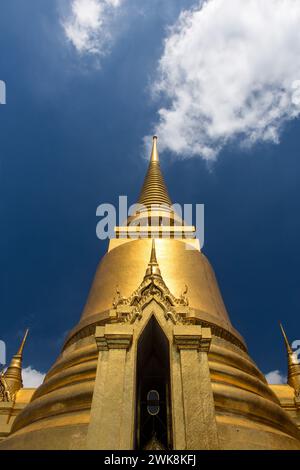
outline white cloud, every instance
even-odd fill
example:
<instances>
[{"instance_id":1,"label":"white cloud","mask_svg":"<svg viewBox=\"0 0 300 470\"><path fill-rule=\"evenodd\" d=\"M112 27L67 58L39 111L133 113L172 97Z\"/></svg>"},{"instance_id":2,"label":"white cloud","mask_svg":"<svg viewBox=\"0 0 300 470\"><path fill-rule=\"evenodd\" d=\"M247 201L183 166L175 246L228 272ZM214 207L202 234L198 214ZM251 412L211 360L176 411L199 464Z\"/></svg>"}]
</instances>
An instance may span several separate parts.
<instances>
[{"instance_id":1,"label":"white cloud","mask_svg":"<svg viewBox=\"0 0 300 470\"><path fill-rule=\"evenodd\" d=\"M279 370L274 370L276 371L272 371L267 374L266 375L266 379L269 384L275 384L273 385L280 384L286 384L287 382L287 377L282 374Z\"/></svg>"},{"instance_id":2,"label":"white cloud","mask_svg":"<svg viewBox=\"0 0 300 470\"><path fill-rule=\"evenodd\" d=\"M70 9L70 13L62 22L66 37L73 45L79 53L84 53L102 55L106 54L113 39L112 30L112 23L115 13L120 6L123 0L71 0Z\"/></svg>"},{"instance_id":3,"label":"white cloud","mask_svg":"<svg viewBox=\"0 0 300 470\"><path fill-rule=\"evenodd\" d=\"M165 98L167 104L158 111L159 116L155 131L160 137L162 147L170 150L181 157L199 155L206 159L214 159L220 150L229 142L238 141L240 144L250 146L259 141L278 143L283 124L300 115L300 0L208 0L200 3L196 8L182 12L177 22L168 32L154 85L154 90L160 98Z\"/></svg>"},{"instance_id":4,"label":"white cloud","mask_svg":"<svg viewBox=\"0 0 300 470\"><path fill-rule=\"evenodd\" d=\"M121 1L123 0L106 0L106 3L114 7L119 7L121 5Z\"/></svg>"},{"instance_id":5,"label":"white cloud","mask_svg":"<svg viewBox=\"0 0 300 470\"><path fill-rule=\"evenodd\" d=\"M22 370L23 386L26 388L36 388L40 385L41 385L44 379L45 376L46 375L34 369L30 366Z\"/></svg>"}]
</instances>

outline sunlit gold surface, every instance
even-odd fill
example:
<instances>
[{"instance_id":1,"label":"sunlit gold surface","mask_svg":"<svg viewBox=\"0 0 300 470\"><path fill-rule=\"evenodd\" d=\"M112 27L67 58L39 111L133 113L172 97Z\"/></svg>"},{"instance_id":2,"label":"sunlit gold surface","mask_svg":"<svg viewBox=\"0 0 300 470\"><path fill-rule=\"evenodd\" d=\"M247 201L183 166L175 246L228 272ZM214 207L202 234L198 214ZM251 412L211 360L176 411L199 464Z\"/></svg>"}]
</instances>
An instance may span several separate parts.
<instances>
[{"instance_id":1,"label":"sunlit gold surface","mask_svg":"<svg viewBox=\"0 0 300 470\"><path fill-rule=\"evenodd\" d=\"M278 398L283 409L286 410L293 419L297 425L300 431L300 405L295 400L295 389L287 384L281 384L279 385L271 385L270 387L277 397Z\"/></svg>"},{"instance_id":2,"label":"sunlit gold surface","mask_svg":"<svg viewBox=\"0 0 300 470\"><path fill-rule=\"evenodd\" d=\"M156 239L154 245L151 239L128 240L116 239L110 242L109 250L100 263L85 307L79 323L70 333L59 357L48 373L43 384L36 391L31 402L15 419L12 435L0 444L0 449L86 449L92 402L96 383L100 384L93 405L96 431L103 442L109 442L114 449L134 448L134 414L136 355L138 339L150 318L154 314L170 343L170 355L172 411L174 417L173 440L175 449L187 449L190 442L193 448L201 448L204 436L196 434L206 422L193 422L193 413L185 414L183 403L198 403L197 385L199 382L199 396L212 396L210 406L206 406L206 398L201 401L202 410L208 420L207 428L217 435L215 440L219 449L300 449L300 435L297 425L298 409L290 410L290 390L282 393L268 385L265 378L249 356L243 339L231 324L212 268L194 240ZM170 202L158 165L158 154L155 138L151 160L140 200L144 203ZM188 336L187 331L196 332L195 337L208 327L212 334L210 345L204 352L206 360L200 367L199 348L193 349L190 356L194 366L178 351L178 330L180 338ZM112 340L113 334L109 338L113 344L112 354L106 336L100 346L95 340L96 326L102 331L114 333L117 339ZM111 414L101 410L101 399L111 407ZM112 385L110 390L110 380L105 382L106 370L110 374ZM124 334L130 330L130 342L129 335L124 349ZM192 373L197 369L200 374L195 382ZM193 245L196 249L188 250Z\"/></svg>"},{"instance_id":3,"label":"sunlit gold surface","mask_svg":"<svg viewBox=\"0 0 300 470\"><path fill-rule=\"evenodd\" d=\"M22 388L17 392L15 397L15 401L5 402L0 402L0 441L9 436L11 432L12 426L17 415L27 406L31 399L36 389L28 389Z\"/></svg>"},{"instance_id":4,"label":"sunlit gold surface","mask_svg":"<svg viewBox=\"0 0 300 470\"><path fill-rule=\"evenodd\" d=\"M212 321L228 329L232 329L230 321L220 293L214 273L206 257L199 251L186 249L186 245L182 241L166 239L158 239L156 243L156 251L162 275L170 290L178 297L186 284L189 288L189 299L190 307L196 309L198 313L203 319ZM129 242L116 248L104 256L98 268L81 320L86 324L90 317L95 322L95 316L111 308L116 286L120 286L122 295L129 296L136 288L144 277L145 265L147 265L152 242L148 238Z\"/></svg>"},{"instance_id":5,"label":"sunlit gold surface","mask_svg":"<svg viewBox=\"0 0 300 470\"><path fill-rule=\"evenodd\" d=\"M213 336L209 359L209 363L216 409L216 416L222 448L253 449L300 449L300 445L294 424L287 414L279 404L279 400L267 384L264 377L246 353L224 340ZM0 448L74 448L74 441L78 448L84 448L97 366L97 350L94 338L90 336L77 342L64 351L48 374L44 384L37 391L32 402L17 418L14 425L15 434L4 443L0 444Z\"/></svg>"}]
</instances>

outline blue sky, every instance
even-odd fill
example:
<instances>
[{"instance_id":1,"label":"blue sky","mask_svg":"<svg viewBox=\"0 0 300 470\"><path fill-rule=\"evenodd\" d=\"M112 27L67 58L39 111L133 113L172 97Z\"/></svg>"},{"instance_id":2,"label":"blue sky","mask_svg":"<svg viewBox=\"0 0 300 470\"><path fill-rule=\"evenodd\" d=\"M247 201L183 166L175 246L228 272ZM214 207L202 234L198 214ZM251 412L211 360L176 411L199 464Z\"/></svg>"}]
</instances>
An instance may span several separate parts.
<instances>
[{"instance_id":1,"label":"blue sky","mask_svg":"<svg viewBox=\"0 0 300 470\"><path fill-rule=\"evenodd\" d=\"M291 340L300 338L300 251L299 242L300 160L299 121L297 113L278 94L272 109L281 109L280 115L259 126L245 121L249 113L262 109L269 83L266 74L262 73L260 100L241 110L240 131L236 132L230 109L220 107L221 125L208 127L200 124L208 116L204 97L197 94L202 110L194 109L195 122L188 120L192 128L182 128L182 106L175 115L167 111L165 121L160 120L158 110L170 110L179 88L189 93L186 83L164 81L158 63L164 57L164 73L174 72L174 58L165 41L176 34L170 27L177 23L181 9L191 13L198 3L193 1L153 0L145 2L133 0L111 8L102 18L110 35L101 38L101 28L96 24L93 39L97 51L81 50L67 37L65 24L72 21L71 1L10 0L1 6L0 29L0 78L7 84L7 104L0 107L0 130L1 140L0 167L1 265L0 284L1 338L7 342L9 357L15 352L26 326L31 328L25 354L25 366L31 366L40 371L47 371L58 355L65 335L79 320L97 265L108 245L96 239L96 208L101 202L117 203L119 195L127 194L131 203L136 201L147 165L143 139L157 129L162 133L162 164L169 191L175 203L205 203L205 253L213 264L232 323L246 339L251 355L264 373L278 369L285 373L286 359L278 324L282 319ZM271 87L282 90L291 76L296 80L297 62L291 66L283 61L278 81ZM202 71L202 78L211 65L205 58ZM153 97L153 90L167 86L160 96ZM202 80L198 89L210 91ZM172 121L178 132L174 136L170 130ZM225 80L227 71L221 68L220 73ZM240 96L234 92L232 102ZM279 134L270 136L270 129Z\"/></svg>"}]
</instances>

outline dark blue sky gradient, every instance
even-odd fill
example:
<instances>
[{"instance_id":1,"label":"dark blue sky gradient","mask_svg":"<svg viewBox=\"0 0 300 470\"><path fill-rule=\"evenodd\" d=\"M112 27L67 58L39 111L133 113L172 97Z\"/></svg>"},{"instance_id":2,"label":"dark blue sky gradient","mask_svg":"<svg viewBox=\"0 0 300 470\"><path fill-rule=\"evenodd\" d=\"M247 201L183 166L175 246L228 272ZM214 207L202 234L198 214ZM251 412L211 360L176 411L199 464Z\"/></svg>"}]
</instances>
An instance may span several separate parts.
<instances>
[{"instance_id":1,"label":"dark blue sky gradient","mask_svg":"<svg viewBox=\"0 0 300 470\"><path fill-rule=\"evenodd\" d=\"M78 322L97 265L107 246L96 238L96 208L101 202L117 203L119 195L127 194L131 203L135 202L148 164L142 157L142 138L151 131L158 105L149 98L149 90L157 62L162 50L166 27L176 21L180 7L189 7L192 1L151 0L144 18L132 13L139 0L133 1L123 23L121 36L108 56L103 60L101 69L95 68L89 59L81 59L66 42L59 21L57 5L53 0L11 0L0 5L0 79L7 82L7 106L0 106L0 192L1 242L0 303L1 321L0 338L7 342L9 356L16 352L22 333L28 325L31 329L25 353L25 364L46 372L58 356L65 334ZM245 338L252 356L264 373L275 369L286 370L286 360L278 325L279 319L283 321L291 339L300 338L300 249L299 245L300 165L300 121L293 121L283 132L280 145L259 145L249 151L242 151L238 148L227 148L210 169L200 158L174 162L167 153L162 156L162 166L173 202L205 204L205 253L213 264L232 322Z\"/></svg>"}]
</instances>

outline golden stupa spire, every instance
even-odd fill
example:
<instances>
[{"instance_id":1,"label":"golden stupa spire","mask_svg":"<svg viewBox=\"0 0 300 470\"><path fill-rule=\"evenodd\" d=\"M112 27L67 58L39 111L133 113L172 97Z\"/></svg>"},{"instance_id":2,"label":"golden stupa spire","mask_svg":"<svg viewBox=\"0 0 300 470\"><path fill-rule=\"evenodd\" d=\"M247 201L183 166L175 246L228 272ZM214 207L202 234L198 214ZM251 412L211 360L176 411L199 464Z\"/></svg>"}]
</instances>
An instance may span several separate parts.
<instances>
[{"instance_id":1,"label":"golden stupa spire","mask_svg":"<svg viewBox=\"0 0 300 470\"><path fill-rule=\"evenodd\" d=\"M154 136L152 150L149 164L135 212L127 218L126 225L115 227L116 238L171 238L180 238L195 239L195 226L185 226L182 215L177 214L173 207L161 170L157 145L158 136Z\"/></svg>"},{"instance_id":2,"label":"golden stupa spire","mask_svg":"<svg viewBox=\"0 0 300 470\"><path fill-rule=\"evenodd\" d=\"M297 398L300 399L300 365L299 361L296 356L291 347L284 329L281 323L280 322L280 326L283 336L287 351L288 359L288 383L293 389L294 387L295 393Z\"/></svg>"},{"instance_id":3,"label":"golden stupa spire","mask_svg":"<svg viewBox=\"0 0 300 470\"><path fill-rule=\"evenodd\" d=\"M157 148L157 136L153 136L153 143L150 161L148 169L141 192L138 203L143 205L149 208L156 205L163 205L170 206L172 205L164 179L161 171L158 151Z\"/></svg>"},{"instance_id":4,"label":"golden stupa spire","mask_svg":"<svg viewBox=\"0 0 300 470\"><path fill-rule=\"evenodd\" d=\"M24 336L18 351L16 355L14 355L9 366L4 374L4 378L9 390L11 396L14 396L17 391L23 387L22 376L22 367L23 353L24 347L28 334L29 330L27 329Z\"/></svg>"}]
</instances>

